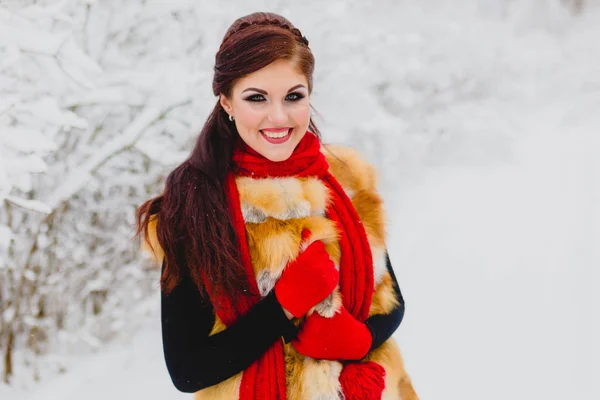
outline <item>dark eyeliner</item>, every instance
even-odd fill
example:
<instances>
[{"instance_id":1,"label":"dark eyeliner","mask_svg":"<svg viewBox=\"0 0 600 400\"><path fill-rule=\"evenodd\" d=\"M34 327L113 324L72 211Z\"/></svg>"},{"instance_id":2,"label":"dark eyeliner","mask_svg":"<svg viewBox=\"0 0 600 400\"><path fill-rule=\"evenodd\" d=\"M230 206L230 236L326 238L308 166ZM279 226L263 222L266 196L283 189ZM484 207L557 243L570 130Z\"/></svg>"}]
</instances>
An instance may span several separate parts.
<instances>
[{"instance_id":1,"label":"dark eyeliner","mask_svg":"<svg viewBox=\"0 0 600 400\"><path fill-rule=\"evenodd\" d=\"M265 100L262 94L255 94L245 98L244 100L252 102L260 102L265 101ZM294 96L296 97L292 99L288 99L288 101L293 101L293 102L301 100L306 96L301 93L295 92L291 92L293 93L289 93L286 97L286 99L290 96Z\"/></svg>"},{"instance_id":2,"label":"dark eyeliner","mask_svg":"<svg viewBox=\"0 0 600 400\"><path fill-rule=\"evenodd\" d=\"M255 102L260 102L264 101L264 97L260 94L255 94L245 98L246 101Z\"/></svg>"},{"instance_id":3,"label":"dark eyeliner","mask_svg":"<svg viewBox=\"0 0 600 400\"><path fill-rule=\"evenodd\" d=\"M304 98L305 96L303 94L296 92L294 92L287 95L290 96L294 95L297 97L294 99L290 99L290 101L298 101Z\"/></svg>"}]
</instances>

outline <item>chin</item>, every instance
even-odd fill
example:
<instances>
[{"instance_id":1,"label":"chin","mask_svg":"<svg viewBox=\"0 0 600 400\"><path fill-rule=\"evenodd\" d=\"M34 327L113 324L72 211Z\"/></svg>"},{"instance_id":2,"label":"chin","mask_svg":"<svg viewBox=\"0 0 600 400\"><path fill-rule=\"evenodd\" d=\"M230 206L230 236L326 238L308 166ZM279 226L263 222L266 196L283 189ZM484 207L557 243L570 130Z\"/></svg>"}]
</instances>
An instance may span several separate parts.
<instances>
[{"instance_id":1,"label":"chin","mask_svg":"<svg viewBox=\"0 0 600 400\"><path fill-rule=\"evenodd\" d=\"M279 162L287 160L291 155L293 151L290 151L286 152L278 152L275 154L263 154L264 157L273 162Z\"/></svg>"},{"instance_id":2,"label":"chin","mask_svg":"<svg viewBox=\"0 0 600 400\"><path fill-rule=\"evenodd\" d=\"M255 150L260 148L260 150L257 150L262 156L270 161L275 162L281 162L286 160L290 158L299 143L305 134L303 134L295 137L294 135L283 145L278 145L266 144L266 140L261 137L259 142L255 148Z\"/></svg>"}]
</instances>

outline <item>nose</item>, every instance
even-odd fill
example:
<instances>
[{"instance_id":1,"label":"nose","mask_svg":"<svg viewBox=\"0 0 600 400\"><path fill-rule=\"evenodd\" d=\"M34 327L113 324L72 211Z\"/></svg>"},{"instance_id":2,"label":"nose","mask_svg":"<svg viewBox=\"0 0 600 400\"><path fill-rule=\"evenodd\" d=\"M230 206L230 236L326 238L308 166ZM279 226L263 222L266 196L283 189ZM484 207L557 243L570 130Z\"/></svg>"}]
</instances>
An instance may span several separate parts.
<instances>
[{"instance_id":1,"label":"nose","mask_svg":"<svg viewBox=\"0 0 600 400\"><path fill-rule=\"evenodd\" d=\"M288 117L283 105L277 102L275 102L271 105L268 116L268 121L276 127L284 125L288 121Z\"/></svg>"}]
</instances>

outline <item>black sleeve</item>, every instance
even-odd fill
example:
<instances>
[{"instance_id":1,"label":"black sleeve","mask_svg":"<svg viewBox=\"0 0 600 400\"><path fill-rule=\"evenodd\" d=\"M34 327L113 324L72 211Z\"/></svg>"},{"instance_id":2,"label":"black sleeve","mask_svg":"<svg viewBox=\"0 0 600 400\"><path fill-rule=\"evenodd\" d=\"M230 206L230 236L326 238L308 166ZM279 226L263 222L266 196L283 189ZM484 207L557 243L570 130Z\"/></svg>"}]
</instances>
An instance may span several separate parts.
<instances>
[{"instance_id":1,"label":"black sleeve","mask_svg":"<svg viewBox=\"0 0 600 400\"><path fill-rule=\"evenodd\" d=\"M387 269L392 279L396 295L400 303L401 304L388 314L373 315L366 320L366 324L370 330L373 337L371 349L372 351L388 340L399 326L403 318L405 310L405 303L388 255L386 254Z\"/></svg>"},{"instance_id":2,"label":"black sleeve","mask_svg":"<svg viewBox=\"0 0 600 400\"><path fill-rule=\"evenodd\" d=\"M175 386L179 391L191 393L223 381L244 370L256 360L277 340L283 336L287 343L295 336L298 330L286 316L273 291L269 294L235 323L222 332L209 336L215 321L214 309L208 300L203 299L190 276L186 275L169 295L161 294L161 311L163 350L168 371Z\"/></svg>"}]
</instances>

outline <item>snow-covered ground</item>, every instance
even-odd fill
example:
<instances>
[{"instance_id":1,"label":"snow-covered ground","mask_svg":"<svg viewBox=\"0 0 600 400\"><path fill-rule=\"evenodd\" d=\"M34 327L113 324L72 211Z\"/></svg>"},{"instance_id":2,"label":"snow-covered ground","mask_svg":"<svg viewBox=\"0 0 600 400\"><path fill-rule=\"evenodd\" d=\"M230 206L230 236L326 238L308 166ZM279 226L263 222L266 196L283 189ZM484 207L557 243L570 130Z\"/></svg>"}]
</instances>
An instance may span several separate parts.
<instances>
[{"instance_id":1,"label":"snow-covered ground","mask_svg":"<svg viewBox=\"0 0 600 400\"><path fill-rule=\"evenodd\" d=\"M560 133L542 130L516 145L517 156L513 164L487 169L446 169L432 172L428 178L409 190L395 205L400 211L394 214L393 242L398 244L391 253L404 288L407 310L404 322L397 334L419 393L426 399L597 399L600 393L591 387L598 382L599 341L598 253L600 218L600 137L597 131L575 130ZM600 120L596 115L596 128Z\"/></svg>"},{"instance_id":2,"label":"snow-covered ground","mask_svg":"<svg viewBox=\"0 0 600 400\"><path fill-rule=\"evenodd\" d=\"M124 399L190 399L191 395L178 392L170 381L163 358L159 320L158 316L154 324L150 324L134 336L108 346L95 355L69 360L70 369L67 373L58 376L32 389L9 389L0 385L0 398L4 400L32 400L36 399L55 400L73 400L85 398L89 400ZM159 301L154 304L159 308Z\"/></svg>"},{"instance_id":3,"label":"snow-covered ground","mask_svg":"<svg viewBox=\"0 0 600 400\"><path fill-rule=\"evenodd\" d=\"M317 57L317 107L327 122L323 130L325 137L348 142L369 151L380 149L385 194L390 223L388 248L407 303L406 317L396 334L409 372L422 399L522 400L600 399L600 342L600 275L600 46L600 13L593 11L577 19L549 13L546 7L506 22L496 17L475 19L452 8L426 11L407 2L396 16L377 10L364 21L334 1L326 11L332 15L352 14L356 18L343 23L338 19L306 29ZM131 399L142 398L149 400L191 398L176 391L170 382L162 356L157 301L155 319L137 334L112 344L95 355L69 361L67 372L27 390L0 385L0 399L21 400ZM354 46L367 46L351 30L369 33L361 24L373 24L373 36L382 39L365 60L361 51L342 59L341 54ZM370 91L379 73L392 80L381 87L380 105ZM339 37L340 49L324 49L325 37ZM309 11L299 11L298 26L309 20ZM397 54L384 54L385 46L403 51ZM427 135L438 131L440 136L433 140ZM354 87L345 80L355 75ZM356 131L347 129L360 121ZM320 13L313 18L327 19Z\"/></svg>"}]
</instances>

